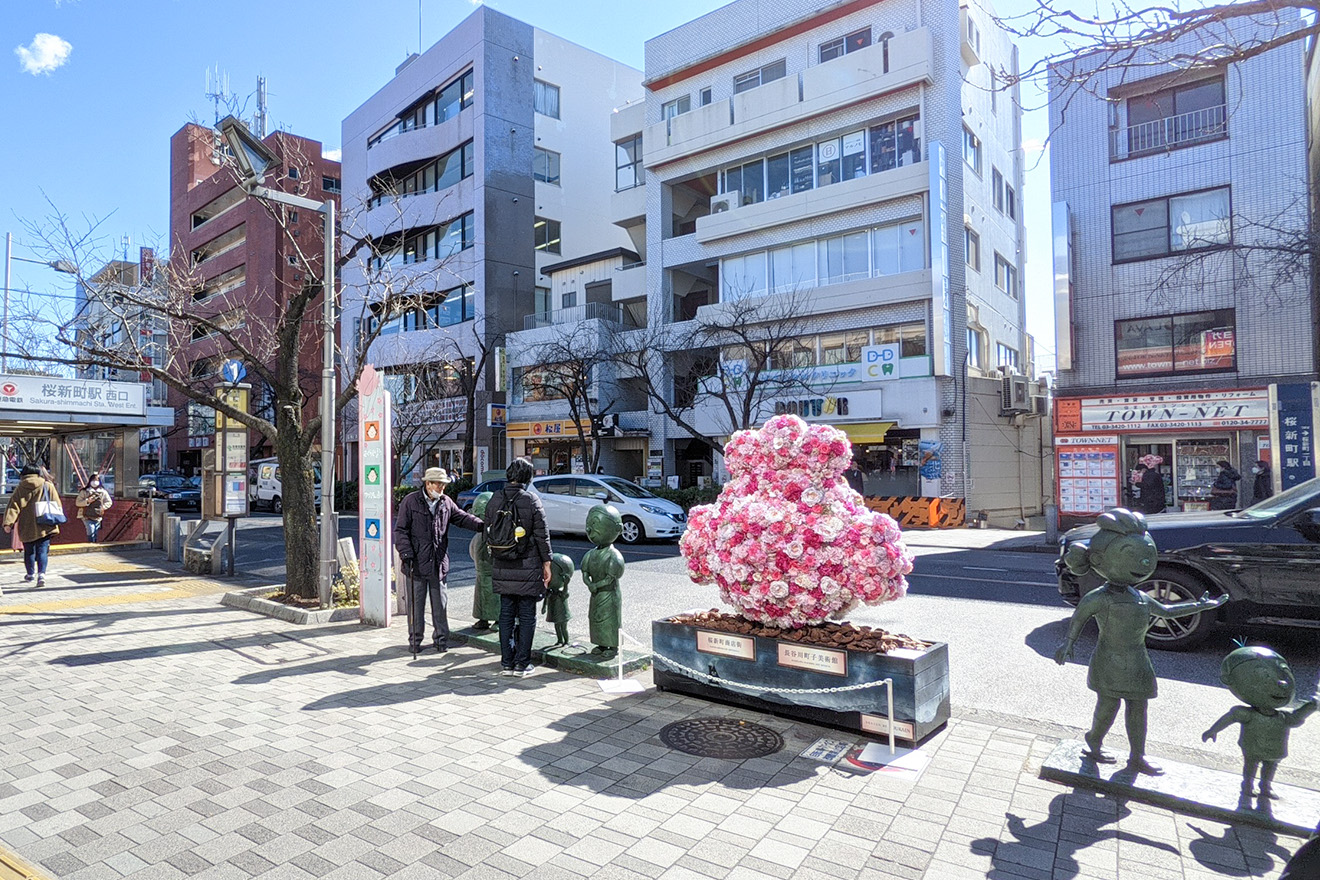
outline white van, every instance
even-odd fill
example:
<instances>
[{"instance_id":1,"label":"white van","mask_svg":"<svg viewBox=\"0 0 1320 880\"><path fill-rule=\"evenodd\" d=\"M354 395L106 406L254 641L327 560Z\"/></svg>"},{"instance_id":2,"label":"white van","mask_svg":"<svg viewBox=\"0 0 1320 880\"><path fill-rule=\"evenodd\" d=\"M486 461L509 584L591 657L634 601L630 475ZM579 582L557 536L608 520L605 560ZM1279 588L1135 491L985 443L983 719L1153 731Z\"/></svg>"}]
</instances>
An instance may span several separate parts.
<instances>
[{"instance_id":1,"label":"white van","mask_svg":"<svg viewBox=\"0 0 1320 880\"><path fill-rule=\"evenodd\" d=\"M283 512L282 493L279 464L277 457L250 461L248 471L248 490L250 507L255 510L259 507L267 507L274 513L278 514ZM313 466L314 478L314 494L316 506L319 510L321 503L321 474L319 464Z\"/></svg>"}]
</instances>

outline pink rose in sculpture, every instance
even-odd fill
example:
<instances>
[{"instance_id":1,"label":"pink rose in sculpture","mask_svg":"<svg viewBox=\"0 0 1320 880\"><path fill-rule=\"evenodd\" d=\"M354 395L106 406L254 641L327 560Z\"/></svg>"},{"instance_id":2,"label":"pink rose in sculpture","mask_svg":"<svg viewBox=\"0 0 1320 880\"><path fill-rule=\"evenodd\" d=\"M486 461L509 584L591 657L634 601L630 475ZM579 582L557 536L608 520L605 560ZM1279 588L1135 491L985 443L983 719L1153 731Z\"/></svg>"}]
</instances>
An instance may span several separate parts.
<instances>
[{"instance_id":1,"label":"pink rose in sculpture","mask_svg":"<svg viewBox=\"0 0 1320 880\"><path fill-rule=\"evenodd\" d=\"M913 562L891 517L866 509L860 496L841 477L851 460L851 447L844 433L825 425L809 425L794 415L772 417L760 430L739 431L725 445L725 459L731 477L714 504L692 508L681 548L694 582L718 584L721 598L750 620L783 628L796 628L846 616L859 603L873 605L904 596Z\"/></svg>"}]
</instances>

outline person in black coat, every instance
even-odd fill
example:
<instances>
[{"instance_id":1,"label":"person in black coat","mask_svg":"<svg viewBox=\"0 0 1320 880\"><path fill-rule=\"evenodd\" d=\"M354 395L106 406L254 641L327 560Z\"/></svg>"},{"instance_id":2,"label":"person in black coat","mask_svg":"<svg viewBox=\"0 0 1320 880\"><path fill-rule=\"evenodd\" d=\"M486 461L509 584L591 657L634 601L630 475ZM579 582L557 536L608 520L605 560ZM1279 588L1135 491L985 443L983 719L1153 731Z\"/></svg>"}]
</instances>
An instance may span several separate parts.
<instances>
[{"instance_id":1,"label":"person in black coat","mask_svg":"<svg viewBox=\"0 0 1320 880\"><path fill-rule=\"evenodd\" d=\"M1226 460L1220 460L1215 463L1221 468L1211 487L1210 510L1233 510L1238 508L1238 493L1237 484L1241 478L1240 473Z\"/></svg>"},{"instance_id":2,"label":"person in black coat","mask_svg":"<svg viewBox=\"0 0 1320 880\"><path fill-rule=\"evenodd\" d=\"M501 606L498 624L501 652L501 675L529 675L538 604L551 578L551 549L543 508L539 497L526 489L534 474L531 462L523 457L512 462L506 470L507 485L490 499L485 514L487 521L494 523L501 510L513 509L522 534L518 542L518 557L511 560L492 553L492 589L500 596Z\"/></svg>"},{"instance_id":3,"label":"person in black coat","mask_svg":"<svg viewBox=\"0 0 1320 880\"><path fill-rule=\"evenodd\" d=\"M1157 467L1145 466L1139 483L1140 491L1140 507L1142 512L1148 515L1162 513L1166 511L1165 488L1165 483L1162 475Z\"/></svg>"},{"instance_id":4,"label":"person in black coat","mask_svg":"<svg viewBox=\"0 0 1320 880\"><path fill-rule=\"evenodd\" d=\"M393 533L395 546L402 560L403 574L410 579L409 612L409 645L414 656L419 652L424 634L424 614L428 593L430 597L435 650L439 653L446 652L449 633L447 614L448 533L451 523L480 532L484 521L460 508L443 490L450 480L443 468L427 468L423 478L423 488L408 494L400 505L394 522Z\"/></svg>"},{"instance_id":5,"label":"person in black coat","mask_svg":"<svg viewBox=\"0 0 1320 880\"><path fill-rule=\"evenodd\" d=\"M1258 460L1252 470L1255 477L1253 487L1253 503L1259 502L1273 496L1272 472L1269 463L1263 460Z\"/></svg>"}]
</instances>

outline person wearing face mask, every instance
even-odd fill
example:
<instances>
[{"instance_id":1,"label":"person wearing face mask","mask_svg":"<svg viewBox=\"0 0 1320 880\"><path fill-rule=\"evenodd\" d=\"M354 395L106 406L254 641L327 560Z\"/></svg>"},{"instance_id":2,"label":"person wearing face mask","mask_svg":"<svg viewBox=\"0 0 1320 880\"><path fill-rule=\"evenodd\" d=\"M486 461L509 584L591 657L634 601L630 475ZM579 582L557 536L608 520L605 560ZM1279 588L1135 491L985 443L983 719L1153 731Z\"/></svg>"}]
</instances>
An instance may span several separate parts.
<instances>
[{"instance_id":1,"label":"person wearing face mask","mask_svg":"<svg viewBox=\"0 0 1320 880\"><path fill-rule=\"evenodd\" d=\"M393 527L394 545L402 560L402 572L411 582L408 609L410 651L415 655L420 651L425 628L424 613L428 594L430 598L435 651L446 652L449 633L447 614L448 534L451 523L475 531L482 531L483 520L463 510L443 491L450 479L444 468L434 467L425 470L422 488L407 495L401 503Z\"/></svg>"},{"instance_id":2,"label":"person wearing face mask","mask_svg":"<svg viewBox=\"0 0 1320 880\"><path fill-rule=\"evenodd\" d=\"M88 543L96 543L105 512L111 507L113 500L109 493L102 485L99 474L92 474L85 486L76 496L75 504L78 509L78 517L83 521Z\"/></svg>"},{"instance_id":3,"label":"person wearing face mask","mask_svg":"<svg viewBox=\"0 0 1320 880\"><path fill-rule=\"evenodd\" d=\"M1222 459L1216 462L1220 469L1211 487L1210 509L1223 511L1234 510L1239 507L1237 500L1238 493L1237 484L1241 479L1240 473L1233 467L1229 461Z\"/></svg>"},{"instance_id":4,"label":"person wearing face mask","mask_svg":"<svg viewBox=\"0 0 1320 880\"><path fill-rule=\"evenodd\" d=\"M1263 460L1258 460L1252 468L1252 472L1255 476L1253 487L1253 503L1262 501L1272 496L1273 492L1272 472L1269 463Z\"/></svg>"}]
</instances>

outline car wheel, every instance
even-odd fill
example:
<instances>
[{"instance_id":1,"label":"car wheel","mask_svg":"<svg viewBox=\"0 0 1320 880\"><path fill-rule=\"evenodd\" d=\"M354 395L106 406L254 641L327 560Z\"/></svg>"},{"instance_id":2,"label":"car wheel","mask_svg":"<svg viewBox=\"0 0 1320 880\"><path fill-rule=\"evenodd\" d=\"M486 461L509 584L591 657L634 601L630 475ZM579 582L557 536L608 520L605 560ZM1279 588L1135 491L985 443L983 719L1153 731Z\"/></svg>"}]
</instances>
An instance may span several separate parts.
<instances>
[{"instance_id":1,"label":"car wheel","mask_svg":"<svg viewBox=\"0 0 1320 880\"><path fill-rule=\"evenodd\" d=\"M622 526L621 539L623 543L631 545L639 543L645 539L645 531L641 522L635 518L630 516L622 518Z\"/></svg>"},{"instance_id":2,"label":"car wheel","mask_svg":"<svg viewBox=\"0 0 1320 880\"><path fill-rule=\"evenodd\" d=\"M1190 650L1200 644L1209 634L1214 624L1214 612L1200 612L1168 620L1156 619L1147 633L1146 643L1149 648L1176 651ZM1147 595L1165 605L1195 600L1210 588L1198 577L1180 570L1161 565L1150 580L1138 586Z\"/></svg>"},{"instance_id":3,"label":"car wheel","mask_svg":"<svg viewBox=\"0 0 1320 880\"><path fill-rule=\"evenodd\" d=\"M277 495L271 499L271 509L274 514L282 514L283 509L281 497Z\"/></svg>"}]
</instances>

